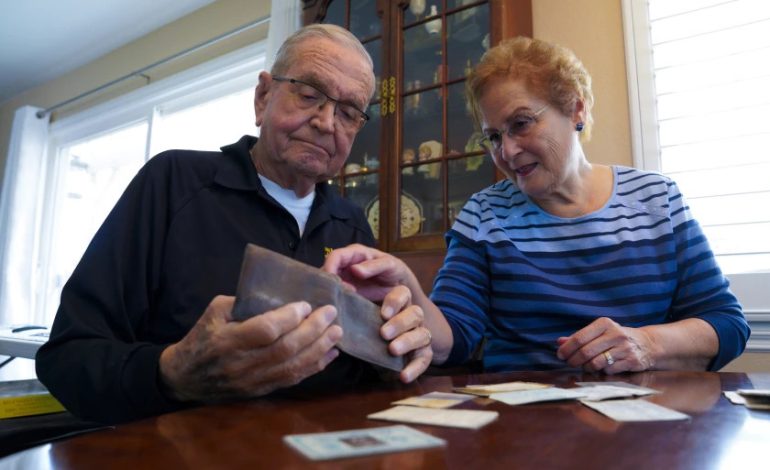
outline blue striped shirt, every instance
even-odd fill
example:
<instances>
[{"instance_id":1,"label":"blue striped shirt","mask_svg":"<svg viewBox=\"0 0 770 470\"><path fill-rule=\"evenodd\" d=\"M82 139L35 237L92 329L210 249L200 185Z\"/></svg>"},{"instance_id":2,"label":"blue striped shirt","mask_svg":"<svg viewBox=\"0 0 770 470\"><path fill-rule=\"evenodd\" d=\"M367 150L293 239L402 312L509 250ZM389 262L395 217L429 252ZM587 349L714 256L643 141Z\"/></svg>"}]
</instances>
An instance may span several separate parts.
<instances>
[{"instance_id":1,"label":"blue striped shirt","mask_svg":"<svg viewBox=\"0 0 770 470\"><path fill-rule=\"evenodd\" d=\"M437 275L431 297L445 316L453 332L454 346L445 365L459 364L467 360L485 336L484 369L491 371L566 368L567 364L556 357L557 337L570 335L601 317L609 317L623 326L638 327L696 317L708 322L717 332L720 350L709 367L715 371L742 353L750 332L739 304L717 264L701 228L693 218L676 184L667 176L620 166L613 167L614 189L606 205L594 213L575 218L562 218L544 212L510 181L505 179L472 196L447 234L448 249L444 265Z\"/></svg>"}]
</instances>

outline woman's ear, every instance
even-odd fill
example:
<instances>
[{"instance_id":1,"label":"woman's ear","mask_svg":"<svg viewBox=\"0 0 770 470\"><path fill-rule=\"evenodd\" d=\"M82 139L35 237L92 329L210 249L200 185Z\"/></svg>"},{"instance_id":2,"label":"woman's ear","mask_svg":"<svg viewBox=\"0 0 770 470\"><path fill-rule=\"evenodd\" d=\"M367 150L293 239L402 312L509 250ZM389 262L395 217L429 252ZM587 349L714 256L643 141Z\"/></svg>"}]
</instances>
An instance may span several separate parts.
<instances>
[{"instance_id":1,"label":"woman's ear","mask_svg":"<svg viewBox=\"0 0 770 470\"><path fill-rule=\"evenodd\" d=\"M258 84L255 89L254 100L255 123L257 127L261 126L263 121L269 99L271 86L273 82L271 76L268 72L264 71L259 74Z\"/></svg>"},{"instance_id":2,"label":"woman's ear","mask_svg":"<svg viewBox=\"0 0 770 470\"><path fill-rule=\"evenodd\" d=\"M575 102L572 117L572 121L574 126L585 123L585 105L583 99L577 99Z\"/></svg>"}]
</instances>

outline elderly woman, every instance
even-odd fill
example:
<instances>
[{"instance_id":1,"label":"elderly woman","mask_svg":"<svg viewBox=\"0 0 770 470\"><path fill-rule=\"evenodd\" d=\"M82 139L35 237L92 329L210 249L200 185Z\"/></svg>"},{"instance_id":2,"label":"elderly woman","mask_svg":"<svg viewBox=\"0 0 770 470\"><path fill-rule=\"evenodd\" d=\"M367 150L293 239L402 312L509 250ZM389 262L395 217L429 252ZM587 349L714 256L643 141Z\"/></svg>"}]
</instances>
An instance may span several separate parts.
<instances>
[{"instance_id":1,"label":"elderly woman","mask_svg":"<svg viewBox=\"0 0 770 470\"><path fill-rule=\"evenodd\" d=\"M675 182L663 175L620 166L606 166L589 162L581 144L591 133L593 98L589 73L570 50L540 40L520 37L503 42L485 54L466 84L471 110L483 133L483 143L505 179L472 196L447 235L448 251L428 301L412 273L397 259L364 247L352 247L331 255L325 266L365 292L371 287L407 283L424 314L433 336L434 364L456 365L467 361L485 337L483 361L487 371L568 368L614 373L652 369L718 369L742 353L750 332L740 306L720 270L700 226L692 216Z\"/></svg>"}]
</instances>

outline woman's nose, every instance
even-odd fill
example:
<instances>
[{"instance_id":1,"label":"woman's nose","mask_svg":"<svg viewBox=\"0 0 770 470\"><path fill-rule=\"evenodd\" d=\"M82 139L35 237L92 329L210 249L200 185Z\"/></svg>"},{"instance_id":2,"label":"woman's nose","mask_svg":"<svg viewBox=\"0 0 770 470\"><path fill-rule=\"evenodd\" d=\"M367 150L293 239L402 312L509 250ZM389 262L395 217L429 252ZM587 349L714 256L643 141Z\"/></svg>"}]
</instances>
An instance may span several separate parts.
<instances>
[{"instance_id":1,"label":"woman's nose","mask_svg":"<svg viewBox=\"0 0 770 470\"><path fill-rule=\"evenodd\" d=\"M522 151L519 141L518 137L507 133L503 133L502 136L501 157L505 159L512 159Z\"/></svg>"}]
</instances>

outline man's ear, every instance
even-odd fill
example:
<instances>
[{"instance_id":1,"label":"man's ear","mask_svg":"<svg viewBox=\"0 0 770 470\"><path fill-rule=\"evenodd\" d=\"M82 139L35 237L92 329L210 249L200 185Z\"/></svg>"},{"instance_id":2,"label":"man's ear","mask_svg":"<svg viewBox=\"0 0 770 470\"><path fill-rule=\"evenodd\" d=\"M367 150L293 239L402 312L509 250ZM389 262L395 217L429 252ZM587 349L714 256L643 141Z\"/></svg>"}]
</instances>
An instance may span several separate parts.
<instances>
[{"instance_id":1,"label":"man's ear","mask_svg":"<svg viewBox=\"0 0 770 470\"><path fill-rule=\"evenodd\" d=\"M268 72L264 71L259 74L258 84L255 89L254 100L255 123L257 127L261 126L264 119L264 116L269 98L269 93L273 82L271 76Z\"/></svg>"}]
</instances>

